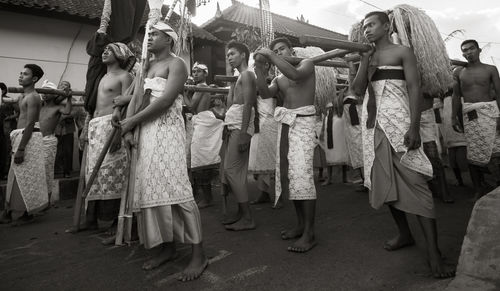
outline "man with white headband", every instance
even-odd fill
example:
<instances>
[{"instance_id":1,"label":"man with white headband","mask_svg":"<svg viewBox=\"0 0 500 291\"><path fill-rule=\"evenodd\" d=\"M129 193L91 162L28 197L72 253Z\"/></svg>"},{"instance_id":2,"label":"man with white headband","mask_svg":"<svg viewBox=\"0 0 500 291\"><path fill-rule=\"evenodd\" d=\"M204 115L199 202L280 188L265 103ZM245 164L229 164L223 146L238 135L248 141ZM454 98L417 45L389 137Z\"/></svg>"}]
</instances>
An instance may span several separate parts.
<instances>
[{"instance_id":1,"label":"man with white headband","mask_svg":"<svg viewBox=\"0 0 500 291\"><path fill-rule=\"evenodd\" d=\"M144 81L143 88L145 93L142 99L132 98L126 117L121 123L122 133L127 144L138 148L138 153L134 194L134 211L137 212L139 237L146 249L157 248L159 253L143 264L143 269L149 270L175 258L175 242L192 244L192 256L189 264L178 279L182 281L189 281L199 278L209 263L203 251L200 213L194 200L191 185L188 178L185 148L186 136L184 120L182 114L184 84L188 76L186 64L181 58L173 54L171 49L178 37L170 26L159 21L148 34L148 51L155 56L150 62ZM140 126L140 136L136 146L132 133L136 126ZM135 113L136 103L142 109Z\"/></svg>"},{"instance_id":2,"label":"man with white headband","mask_svg":"<svg viewBox=\"0 0 500 291\"><path fill-rule=\"evenodd\" d=\"M42 106L39 119L40 127L43 137L43 141L45 153L45 167L49 201L50 203L53 186L54 176L54 166L56 157L58 141L55 135L55 130L61 116L70 114L72 107L70 90L69 88L65 91L69 93L62 97L68 100L65 105L61 105L62 98L58 98L57 94L41 94L42 102ZM42 88L57 89L57 86L53 83L46 80L42 83Z\"/></svg>"},{"instance_id":3,"label":"man with white headband","mask_svg":"<svg viewBox=\"0 0 500 291\"><path fill-rule=\"evenodd\" d=\"M221 160L219 154L222 143L223 121L217 118L210 109L211 97L209 93L205 92L195 92L191 100L187 100L188 105L194 115L192 118L193 130L192 139L190 144L191 156L191 167L194 183L194 191L200 195L198 202L199 209L208 207L212 205L211 181L215 177L216 171ZM192 69L192 75L197 87L208 87L206 80L208 73L208 66L196 62Z\"/></svg>"}]
</instances>

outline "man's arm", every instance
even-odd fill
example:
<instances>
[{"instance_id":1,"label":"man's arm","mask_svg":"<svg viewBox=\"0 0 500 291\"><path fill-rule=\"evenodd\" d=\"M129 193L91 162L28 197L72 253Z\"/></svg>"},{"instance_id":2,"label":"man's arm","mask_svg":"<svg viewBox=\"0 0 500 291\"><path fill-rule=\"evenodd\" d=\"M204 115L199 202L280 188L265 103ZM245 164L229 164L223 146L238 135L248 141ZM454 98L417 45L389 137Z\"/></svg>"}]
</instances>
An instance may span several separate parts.
<instances>
[{"instance_id":1,"label":"man's arm","mask_svg":"<svg viewBox=\"0 0 500 291\"><path fill-rule=\"evenodd\" d=\"M30 95L27 100L27 120L26 127L24 128L22 137L17 150L15 154L15 162L19 164L23 162L24 158L24 150L32 135L35 123L38 121L41 105L41 101L39 96L35 93Z\"/></svg>"},{"instance_id":2,"label":"man's arm","mask_svg":"<svg viewBox=\"0 0 500 291\"><path fill-rule=\"evenodd\" d=\"M230 85L227 98L226 101L226 105L228 108L233 104L234 94L234 93L236 82L231 82Z\"/></svg>"},{"instance_id":3,"label":"man's arm","mask_svg":"<svg viewBox=\"0 0 500 291\"><path fill-rule=\"evenodd\" d=\"M187 79L188 74L187 71L186 66L183 61L179 59L175 59L170 65L168 78L163 93L154 103L150 103L146 108L132 116L134 126L144 122L156 119L167 111L174 102L178 95L183 93L184 88L184 84Z\"/></svg>"},{"instance_id":4,"label":"man's arm","mask_svg":"<svg viewBox=\"0 0 500 291\"><path fill-rule=\"evenodd\" d=\"M264 66L265 65L260 62L256 61L255 66L255 72L257 77L256 79L257 89L260 97L264 99L273 98L277 93L279 88L277 84L277 77L275 77L272 81L270 85L267 84L266 75L267 77L267 71Z\"/></svg>"},{"instance_id":5,"label":"man's arm","mask_svg":"<svg viewBox=\"0 0 500 291\"><path fill-rule=\"evenodd\" d=\"M417 66L416 57L411 49L404 47L402 53L402 62L409 96L410 118L409 140L407 142L405 137L405 143L410 150L418 148L420 145L420 134L419 136L421 114L422 94L420 88L420 78Z\"/></svg>"},{"instance_id":6,"label":"man's arm","mask_svg":"<svg viewBox=\"0 0 500 291\"><path fill-rule=\"evenodd\" d=\"M244 104L242 122L241 133L247 133L251 115L251 111L256 101L256 81L253 73L249 71L244 71L241 76L241 85L243 97Z\"/></svg>"},{"instance_id":7,"label":"man's arm","mask_svg":"<svg viewBox=\"0 0 500 291\"><path fill-rule=\"evenodd\" d=\"M299 81L307 78L311 76L314 72L314 63L309 59L305 59L301 61L297 67L295 67L289 63L284 59L280 57L273 52L269 50L264 51L263 48L256 53L261 53L264 52L266 57L279 69L281 73L289 79L295 81Z\"/></svg>"},{"instance_id":8,"label":"man's arm","mask_svg":"<svg viewBox=\"0 0 500 291\"><path fill-rule=\"evenodd\" d=\"M374 53L374 48L370 51L365 53L361 53L361 59L359 67L352 83L351 86L356 96L364 96L368 85L368 69L371 55ZM356 68L354 67L354 65L352 69Z\"/></svg>"},{"instance_id":9,"label":"man's arm","mask_svg":"<svg viewBox=\"0 0 500 291\"><path fill-rule=\"evenodd\" d=\"M210 98L209 93L207 92L195 92L192 97L191 102L188 104L186 104L191 111L197 113L199 113L194 111L198 106L200 102L203 98ZM207 87L209 86L202 84L204 85L197 85L197 87Z\"/></svg>"},{"instance_id":10,"label":"man's arm","mask_svg":"<svg viewBox=\"0 0 500 291\"><path fill-rule=\"evenodd\" d=\"M68 95L65 106L61 109L60 108L60 113L64 115L68 115L71 114L72 108L72 96L70 95Z\"/></svg>"},{"instance_id":11,"label":"man's arm","mask_svg":"<svg viewBox=\"0 0 500 291\"><path fill-rule=\"evenodd\" d=\"M463 68L458 68L453 71L453 80L454 80L453 84L452 105L452 109L451 122L452 126L455 131L461 132L460 124L458 116L461 114L459 111L461 101L460 99L463 95L461 90L460 79L460 73Z\"/></svg>"},{"instance_id":12,"label":"man's arm","mask_svg":"<svg viewBox=\"0 0 500 291\"><path fill-rule=\"evenodd\" d=\"M491 79L494 86L496 98L497 103L500 109L500 80L499 73L496 67L494 66L492 66L492 70Z\"/></svg>"}]
</instances>

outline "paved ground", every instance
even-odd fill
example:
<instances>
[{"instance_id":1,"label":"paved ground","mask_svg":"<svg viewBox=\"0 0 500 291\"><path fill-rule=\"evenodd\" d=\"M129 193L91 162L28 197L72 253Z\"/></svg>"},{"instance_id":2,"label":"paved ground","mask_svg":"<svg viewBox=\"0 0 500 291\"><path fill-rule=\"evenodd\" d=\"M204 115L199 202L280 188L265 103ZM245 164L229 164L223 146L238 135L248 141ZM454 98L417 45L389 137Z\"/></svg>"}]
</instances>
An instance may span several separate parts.
<instances>
[{"instance_id":1,"label":"paved ground","mask_svg":"<svg viewBox=\"0 0 500 291\"><path fill-rule=\"evenodd\" d=\"M318 246L306 254L288 253L286 249L290 242L280 240L279 231L295 222L293 207L288 202L282 210L272 210L268 204L252 208L258 224L258 230L238 233L225 231L218 221L222 214L219 205L201 211L206 252L211 259L211 265L199 280L189 283L182 283L175 280L176 275L187 262L190 250L187 246L179 245L180 256L173 262L149 272L141 270L141 264L152 254L137 244L127 247L104 247L99 241L105 236L102 232L65 234L64 229L71 224L73 201L64 201L31 224L17 227L0 225L0 290L236 290L442 290L451 280L434 280L426 266L420 239L417 246L390 253L382 248L383 241L395 234L396 230L387 209L376 211L370 208L366 193L355 192L352 185L336 184L326 187L318 187L319 193L316 222ZM455 204L443 204L436 199L441 248L450 263L457 261L472 206L469 188L450 187L457 200ZM416 227L416 222L413 217L410 222L418 240L421 232Z\"/></svg>"}]
</instances>

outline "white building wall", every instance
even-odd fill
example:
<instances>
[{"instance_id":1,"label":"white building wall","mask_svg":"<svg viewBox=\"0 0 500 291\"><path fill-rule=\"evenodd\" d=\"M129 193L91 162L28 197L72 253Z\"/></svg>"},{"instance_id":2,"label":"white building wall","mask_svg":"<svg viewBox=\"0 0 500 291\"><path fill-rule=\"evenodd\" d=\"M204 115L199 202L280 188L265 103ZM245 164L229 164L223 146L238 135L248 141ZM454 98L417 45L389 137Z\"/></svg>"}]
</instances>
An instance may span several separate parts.
<instances>
[{"instance_id":1,"label":"white building wall","mask_svg":"<svg viewBox=\"0 0 500 291\"><path fill-rule=\"evenodd\" d=\"M97 30L97 26L44 17L28 15L5 11L0 11L0 82L6 83L8 87L18 86L19 73L25 64L32 63L40 65L45 73L42 80L48 79L56 84L63 80L69 81L72 85L73 90L85 90L85 79L89 57L86 52L86 45L88 41ZM188 66L190 66L188 53L182 55Z\"/></svg>"}]
</instances>

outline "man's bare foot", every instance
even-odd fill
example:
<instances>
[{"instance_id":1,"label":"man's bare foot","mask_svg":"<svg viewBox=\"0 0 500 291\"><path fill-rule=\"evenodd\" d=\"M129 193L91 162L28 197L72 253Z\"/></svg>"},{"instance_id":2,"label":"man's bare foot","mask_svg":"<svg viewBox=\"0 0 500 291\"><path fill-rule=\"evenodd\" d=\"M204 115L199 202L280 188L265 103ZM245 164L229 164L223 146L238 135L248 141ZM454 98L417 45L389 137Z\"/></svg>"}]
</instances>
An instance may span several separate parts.
<instances>
[{"instance_id":1,"label":"man's bare foot","mask_svg":"<svg viewBox=\"0 0 500 291\"><path fill-rule=\"evenodd\" d=\"M256 199L250 202L251 205L266 203L271 202L271 201L270 197L268 193L262 192L260 196Z\"/></svg>"},{"instance_id":2,"label":"man's bare foot","mask_svg":"<svg viewBox=\"0 0 500 291\"><path fill-rule=\"evenodd\" d=\"M162 248L159 254L155 255L154 258L145 262L142 267L145 270L151 270L158 267L167 262L171 260L175 259L177 253L176 252L175 247L166 247L162 246L161 248Z\"/></svg>"},{"instance_id":3,"label":"man's bare foot","mask_svg":"<svg viewBox=\"0 0 500 291\"><path fill-rule=\"evenodd\" d=\"M282 241L283 240L288 240L300 237L303 233L303 227L295 227L295 228L287 230L282 230L280 233Z\"/></svg>"},{"instance_id":4,"label":"man's bare foot","mask_svg":"<svg viewBox=\"0 0 500 291\"><path fill-rule=\"evenodd\" d=\"M405 247L412 246L416 243L412 237L413 236L404 237L398 234L397 236L385 242L383 246L385 250L390 251L394 251Z\"/></svg>"},{"instance_id":5,"label":"man's bare foot","mask_svg":"<svg viewBox=\"0 0 500 291\"><path fill-rule=\"evenodd\" d=\"M208 267L209 261L204 255L202 260L193 257L188 265L177 279L180 281L185 282L192 281L198 279L202 274L207 267Z\"/></svg>"},{"instance_id":6,"label":"man's bare foot","mask_svg":"<svg viewBox=\"0 0 500 291\"><path fill-rule=\"evenodd\" d=\"M239 213L234 216L224 217L221 222L224 226L225 225L233 224L241 219L241 214Z\"/></svg>"},{"instance_id":7,"label":"man's bare foot","mask_svg":"<svg viewBox=\"0 0 500 291\"><path fill-rule=\"evenodd\" d=\"M96 230L98 229L98 225L97 222L95 223L85 223L79 226L80 227L73 226L65 230L66 233L72 233L72 234L76 233L80 231L87 231Z\"/></svg>"},{"instance_id":8,"label":"man's bare foot","mask_svg":"<svg viewBox=\"0 0 500 291\"><path fill-rule=\"evenodd\" d=\"M287 248L288 251L293 252L299 253L303 253L307 252L313 248L318 244L315 240L314 235L308 235L304 234L293 244Z\"/></svg>"},{"instance_id":9,"label":"man's bare foot","mask_svg":"<svg viewBox=\"0 0 500 291\"><path fill-rule=\"evenodd\" d=\"M8 224L12 222L12 218L10 212L4 211L1 216L0 219L0 224Z\"/></svg>"},{"instance_id":10,"label":"man's bare foot","mask_svg":"<svg viewBox=\"0 0 500 291\"><path fill-rule=\"evenodd\" d=\"M238 221L232 224L228 225L225 226L226 230L237 231L254 230L256 227L256 225L253 219L247 219L243 218Z\"/></svg>"},{"instance_id":11,"label":"man's bare foot","mask_svg":"<svg viewBox=\"0 0 500 291\"><path fill-rule=\"evenodd\" d=\"M283 208L283 203L281 199L279 199L277 203L272 206L272 209L279 209Z\"/></svg>"},{"instance_id":12,"label":"man's bare foot","mask_svg":"<svg viewBox=\"0 0 500 291\"><path fill-rule=\"evenodd\" d=\"M202 199L203 200L200 200L197 204L198 208L201 209L207 208L213 206L213 203L209 202L206 201Z\"/></svg>"},{"instance_id":13,"label":"man's bare foot","mask_svg":"<svg viewBox=\"0 0 500 291\"><path fill-rule=\"evenodd\" d=\"M455 275L456 268L451 266L446 265L443 261L439 252L434 255L429 255L429 261L428 261L433 277L438 279L442 279L454 277Z\"/></svg>"},{"instance_id":14,"label":"man's bare foot","mask_svg":"<svg viewBox=\"0 0 500 291\"><path fill-rule=\"evenodd\" d=\"M25 212L21 217L14 221L13 221L11 225L14 226L20 226L31 223L35 221L34 215L28 214Z\"/></svg>"},{"instance_id":15,"label":"man's bare foot","mask_svg":"<svg viewBox=\"0 0 500 291\"><path fill-rule=\"evenodd\" d=\"M322 184L321 182L321 186L326 186L332 184L332 183L330 179L325 180Z\"/></svg>"},{"instance_id":16,"label":"man's bare foot","mask_svg":"<svg viewBox=\"0 0 500 291\"><path fill-rule=\"evenodd\" d=\"M355 191L358 192L368 192L368 188L363 185L364 184L359 184L361 185L356 186Z\"/></svg>"},{"instance_id":17,"label":"man's bare foot","mask_svg":"<svg viewBox=\"0 0 500 291\"><path fill-rule=\"evenodd\" d=\"M446 203L450 204L455 202L452 196L448 194L447 195L443 195L442 199L444 203Z\"/></svg>"}]
</instances>

